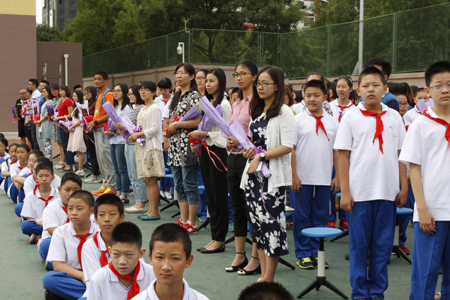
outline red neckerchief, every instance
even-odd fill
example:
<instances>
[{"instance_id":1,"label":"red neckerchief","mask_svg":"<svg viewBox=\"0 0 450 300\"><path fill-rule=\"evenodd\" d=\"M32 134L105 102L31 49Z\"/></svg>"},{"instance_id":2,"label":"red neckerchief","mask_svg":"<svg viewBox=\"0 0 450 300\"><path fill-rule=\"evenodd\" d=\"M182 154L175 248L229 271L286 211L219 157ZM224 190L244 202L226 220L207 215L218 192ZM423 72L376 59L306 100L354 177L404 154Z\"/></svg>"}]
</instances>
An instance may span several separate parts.
<instances>
[{"instance_id":1,"label":"red neckerchief","mask_svg":"<svg viewBox=\"0 0 450 300\"><path fill-rule=\"evenodd\" d=\"M350 107L354 105L353 103L350 103L350 105L344 106L342 106L338 104L338 106L340 109L342 113L343 113L344 109ZM343 114L339 114L339 118L338 120L340 123L343 115Z\"/></svg>"},{"instance_id":2,"label":"red neckerchief","mask_svg":"<svg viewBox=\"0 0 450 300\"><path fill-rule=\"evenodd\" d=\"M112 260L108 265L112 272L119 278L125 280L131 280L132 284L129 291L128 292L127 296L127 300L131 300L134 296L138 295L140 291L140 287L138 283L137 282L137 277L140 271L140 262L138 261L134 272L134 276L132 277L129 275L121 275L115 268L112 262Z\"/></svg>"},{"instance_id":3,"label":"red neckerchief","mask_svg":"<svg viewBox=\"0 0 450 300\"><path fill-rule=\"evenodd\" d=\"M11 162L10 166L11 165L18 163L16 162L18 161L14 162Z\"/></svg>"},{"instance_id":4,"label":"red neckerchief","mask_svg":"<svg viewBox=\"0 0 450 300\"><path fill-rule=\"evenodd\" d=\"M70 222L70 220L68 216L68 212L66 208L63 206L61 206L64 212L66 213L67 217L66 224Z\"/></svg>"},{"instance_id":5,"label":"red neckerchief","mask_svg":"<svg viewBox=\"0 0 450 300\"><path fill-rule=\"evenodd\" d=\"M5 158L3 157L7 154L2 154L4 155L0 155L1 158Z\"/></svg>"},{"instance_id":6,"label":"red neckerchief","mask_svg":"<svg viewBox=\"0 0 450 300\"><path fill-rule=\"evenodd\" d=\"M329 139L323 123L321 120L322 116L316 116L312 114L311 114L315 119L316 117L316 133L318 136L318 131L319 127L322 129L326 136L329 142Z\"/></svg>"},{"instance_id":7,"label":"red neckerchief","mask_svg":"<svg viewBox=\"0 0 450 300\"><path fill-rule=\"evenodd\" d=\"M82 263L81 256L83 244L84 244L88 236L92 234L89 231L87 234L83 235L73 235L76 237L80 239L79 246L78 244L77 250L79 262L81 269L82 267Z\"/></svg>"},{"instance_id":8,"label":"red neckerchief","mask_svg":"<svg viewBox=\"0 0 450 300\"><path fill-rule=\"evenodd\" d=\"M97 247L101 252L100 262L102 267L106 266L108 263L108 259L106 255L109 251L107 250L104 251L100 249L100 248L98 240L98 236L99 232L96 232L93 237L93 240L95 244Z\"/></svg>"},{"instance_id":9,"label":"red neckerchief","mask_svg":"<svg viewBox=\"0 0 450 300\"><path fill-rule=\"evenodd\" d=\"M376 130L373 141L373 144L376 138L378 138L379 142L379 147L381 152L384 153L383 150L383 140L382 133L384 129L383 123L380 117L386 113L386 111L381 112L383 113L378 114L378 113L360 109L361 113L365 116L372 116L376 117Z\"/></svg>"},{"instance_id":10,"label":"red neckerchief","mask_svg":"<svg viewBox=\"0 0 450 300\"><path fill-rule=\"evenodd\" d=\"M450 141L450 129L449 122L448 124L445 120L438 118L433 117L430 115L429 114L427 110L423 112L423 115L434 121L447 127L446 131L445 132L445 138L449 143Z\"/></svg>"},{"instance_id":11,"label":"red neckerchief","mask_svg":"<svg viewBox=\"0 0 450 300\"><path fill-rule=\"evenodd\" d=\"M164 98L162 98L162 100L166 105L167 103L170 99L168 100L164 100Z\"/></svg>"},{"instance_id":12,"label":"red neckerchief","mask_svg":"<svg viewBox=\"0 0 450 300\"><path fill-rule=\"evenodd\" d=\"M55 197L53 196L49 196L48 199L46 199L42 197L37 197L41 200L45 202L45 207L43 208L47 207L49 201L53 199ZM36 185L34 189L34 194L37 198L36 192L39 186L40 185Z\"/></svg>"},{"instance_id":13,"label":"red neckerchief","mask_svg":"<svg viewBox=\"0 0 450 300\"><path fill-rule=\"evenodd\" d=\"M19 164L18 166L19 170L21 170L25 167L21 167Z\"/></svg>"}]
</instances>

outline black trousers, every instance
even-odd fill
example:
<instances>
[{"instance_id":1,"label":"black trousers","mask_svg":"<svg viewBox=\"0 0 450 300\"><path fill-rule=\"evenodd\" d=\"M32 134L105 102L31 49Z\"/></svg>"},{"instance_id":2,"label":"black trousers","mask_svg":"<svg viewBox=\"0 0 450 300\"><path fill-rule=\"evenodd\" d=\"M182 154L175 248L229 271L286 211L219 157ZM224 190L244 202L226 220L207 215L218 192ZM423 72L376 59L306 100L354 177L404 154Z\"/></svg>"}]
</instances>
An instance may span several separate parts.
<instances>
[{"instance_id":1,"label":"black trousers","mask_svg":"<svg viewBox=\"0 0 450 300\"><path fill-rule=\"evenodd\" d=\"M36 124L32 123L31 122L30 127L31 141L30 141L32 145L34 151L35 150L40 150L39 147L37 140Z\"/></svg>"},{"instance_id":2,"label":"black trousers","mask_svg":"<svg viewBox=\"0 0 450 300\"><path fill-rule=\"evenodd\" d=\"M230 196L230 200L233 211L234 223L234 237L247 237L247 224L248 216L247 207L245 193L240 187L241 178L244 171L247 160L242 154L234 154L230 153L228 160L228 183Z\"/></svg>"},{"instance_id":3,"label":"black trousers","mask_svg":"<svg viewBox=\"0 0 450 300\"><path fill-rule=\"evenodd\" d=\"M221 242L225 241L228 228L229 219L228 214L228 196L227 173L218 159L212 154L210 158L205 147L202 147L201 152L200 164L202 177L205 188L207 199L207 206L210 217L211 233L212 239ZM213 152L218 156L225 166L227 166L227 154L226 149L213 146L209 146L209 150ZM212 160L214 160L216 167L214 164ZM220 169L219 171L216 166Z\"/></svg>"},{"instance_id":4,"label":"black trousers","mask_svg":"<svg viewBox=\"0 0 450 300\"><path fill-rule=\"evenodd\" d=\"M83 138L88 152L90 156L91 163L92 169L92 173L95 177L99 175L99 167L96 154L95 145L93 142L94 140L94 134L91 132L83 132ZM86 138L86 134L88 137L90 138Z\"/></svg>"}]
</instances>

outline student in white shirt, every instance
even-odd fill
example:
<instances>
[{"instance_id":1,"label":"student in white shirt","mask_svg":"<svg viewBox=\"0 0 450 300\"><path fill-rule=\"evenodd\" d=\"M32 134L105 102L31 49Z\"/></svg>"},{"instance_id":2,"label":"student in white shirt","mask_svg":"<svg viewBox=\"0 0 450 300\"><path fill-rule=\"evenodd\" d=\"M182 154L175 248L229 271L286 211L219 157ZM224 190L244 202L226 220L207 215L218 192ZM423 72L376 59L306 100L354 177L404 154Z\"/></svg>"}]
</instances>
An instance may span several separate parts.
<instances>
[{"instance_id":1,"label":"student in white shirt","mask_svg":"<svg viewBox=\"0 0 450 300\"><path fill-rule=\"evenodd\" d=\"M426 86L425 91L434 99L434 106L425 111L421 117L417 118L409 128L399 160L410 165L410 178L415 197L414 220L414 235L411 280L411 287L409 299L434 299L440 264L443 271L441 289L441 299L448 299L449 292L450 256L450 203L447 198L450 193L450 186L448 182L450 178L450 158L449 154L450 132L450 61L440 61L429 66L425 73Z\"/></svg>"},{"instance_id":2,"label":"student in white shirt","mask_svg":"<svg viewBox=\"0 0 450 300\"><path fill-rule=\"evenodd\" d=\"M334 102L330 102L330 108L333 113L333 118L340 123L341 120L344 114L357 107L349 100L350 95L353 90L353 82L349 76L343 76L338 79L336 86L336 90L338 97ZM336 224L336 200L335 191L332 192L330 199L330 212L327 227L335 228ZM347 221L346 212L339 207L339 221L340 219L339 228L344 230L348 230L348 225ZM336 173L333 167L333 178L335 177Z\"/></svg>"},{"instance_id":3,"label":"student in white shirt","mask_svg":"<svg viewBox=\"0 0 450 300\"><path fill-rule=\"evenodd\" d=\"M142 248L142 234L138 226L130 222L124 222L117 225L112 232L111 237L111 244L109 248L110 254L112 258L108 264L96 272L90 280L90 284L88 285L87 296L87 300L122 300L131 299L147 289L156 278L152 267L141 260L145 253L145 248Z\"/></svg>"},{"instance_id":4,"label":"student in white shirt","mask_svg":"<svg viewBox=\"0 0 450 300\"><path fill-rule=\"evenodd\" d=\"M41 237L43 228L42 225L42 217L44 209L50 203L57 200L59 197L57 190L51 187L51 183L54 178L52 163L47 159L49 161L40 163L36 168L35 171L38 183L34 190L26 196L23 208L21 212L21 217L25 218L21 225L23 234L30 236L30 244L36 244Z\"/></svg>"},{"instance_id":5,"label":"student in white shirt","mask_svg":"<svg viewBox=\"0 0 450 300\"><path fill-rule=\"evenodd\" d=\"M7 140L4 138L0 138L0 164L1 164L7 160L10 156L6 151L8 147L8 140Z\"/></svg>"},{"instance_id":6,"label":"student in white shirt","mask_svg":"<svg viewBox=\"0 0 450 300\"><path fill-rule=\"evenodd\" d=\"M0 186L1 189L6 193L7 193L9 187L12 183L10 169L13 164L17 163L18 159L17 160L16 150L18 146L17 142L13 144L9 145L9 152L10 158L3 162L1 166L1 172L2 182Z\"/></svg>"},{"instance_id":7,"label":"student in white shirt","mask_svg":"<svg viewBox=\"0 0 450 300\"><path fill-rule=\"evenodd\" d=\"M22 170L23 169L28 167L28 156L30 152L30 149L27 144L19 144L16 149L17 159L18 157L18 162L10 167L11 183L7 191L8 197L15 203L19 203L18 198L20 191L22 188L23 182L16 182L16 177L19 181L24 178L17 178Z\"/></svg>"},{"instance_id":8,"label":"student in white shirt","mask_svg":"<svg viewBox=\"0 0 450 300\"><path fill-rule=\"evenodd\" d=\"M137 300L158 300L162 299L197 300L209 300L206 296L190 288L183 276L185 269L190 267L193 260L191 239L185 229L175 224L167 223L157 227L153 232L149 246L149 259L153 269L156 279L152 281L147 289L132 299Z\"/></svg>"},{"instance_id":9,"label":"student in white shirt","mask_svg":"<svg viewBox=\"0 0 450 300\"><path fill-rule=\"evenodd\" d=\"M332 151L338 126L338 122L323 109L323 103L327 97L325 84L319 80L311 80L306 83L304 90L306 110L295 117L295 127L294 144L291 156L291 163L293 180L292 184L291 203L294 209L293 214L295 250L298 266L303 269L312 269L316 266L319 247L319 239L306 237L300 233L303 229L311 227L326 227L328 220L328 210L331 191L339 192L339 179L337 175L332 182L332 171L337 162L337 151Z\"/></svg>"},{"instance_id":10,"label":"student in white shirt","mask_svg":"<svg viewBox=\"0 0 450 300\"><path fill-rule=\"evenodd\" d=\"M89 281L95 273L97 271L108 264L111 260L111 256L108 249L111 247L111 235L115 227L119 224L123 222L125 217L124 212L124 204L118 196L110 193L99 196L96 201L94 207L94 215L96 224L99 226L100 230L95 234L93 238L89 240L83 245L82 256L83 271L86 284L89 288Z\"/></svg>"},{"instance_id":11,"label":"student in white shirt","mask_svg":"<svg viewBox=\"0 0 450 300\"><path fill-rule=\"evenodd\" d=\"M225 249L225 240L228 228L228 195L227 174L226 170L228 154L226 150L227 138L215 123L210 129L203 126L208 126L205 121L210 118L203 114L202 121L199 126L199 129L189 133L189 137L197 141L195 143L207 143L202 145L191 143L191 150L199 154L201 173L207 196L207 204L211 225L211 241L199 251L202 253L210 253L223 252ZM206 95L216 109L222 110L221 117L229 124L231 117L231 108L225 92L226 88L226 76L222 69L218 68L210 71L206 77Z\"/></svg>"},{"instance_id":12,"label":"student in white shirt","mask_svg":"<svg viewBox=\"0 0 450 300\"><path fill-rule=\"evenodd\" d=\"M416 106L408 111L407 111L403 117L406 128L408 131L408 127L419 117L422 116L422 113L418 106L416 104ZM424 90L424 88L419 88L415 93L414 102L417 104L418 100L423 100L425 103L429 101L430 97L429 96Z\"/></svg>"},{"instance_id":13,"label":"student in white shirt","mask_svg":"<svg viewBox=\"0 0 450 300\"><path fill-rule=\"evenodd\" d=\"M47 261L52 262L55 271L51 271L45 274L43 278L43 285L47 297L51 297L54 295L67 299L78 299L83 296L86 289L82 268L81 255L83 245L87 239L91 239L98 230L98 226L91 220L91 214L93 213L94 199L91 193L87 191L81 190L72 194L69 198L67 210L70 222L57 228L53 233L52 240L47 257Z\"/></svg>"},{"instance_id":14,"label":"student in white shirt","mask_svg":"<svg viewBox=\"0 0 450 300\"><path fill-rule=\"evenodd\" d=\"M387 90L383 73L375 67L368 67L360 74L358 92L364 101L354 109L345 114L340 123L334 148L339 151L338 167L341 190L341 208L349 212L348 217L350 240L349 252L350 258L350 281L352 288L351 299L384 299L384 292L388 286L387 264L391 255L396 219L396 206L402 207L406 203L408 186L405 165L398 162L398 157L405 134L405 129L400 115L394 110L381 103L381 99Z\"/></svg>"},{"instance_id":15,"label":"student in white shirt","mask_svg":"<svg viewBox=\"0 0 450 300\"><path fill-rule=\"evenodd\" d=\"M56 228L68 223L70 222L67 212L68 200L70 195L76 191L81 190L82 186L82 181L80 177L73 172L69 172L64 175L61 181L61 185L58 188L58 192L60 197L48 205L44 210L42 218L43 228L42 236L38 243L39 254L44 261L46 260L50 245L52 235ZM45 265L47 270L54 270L51 262ZM55 178L52 183L56 180L56 175Z\"/></svg>"}]
</instances>

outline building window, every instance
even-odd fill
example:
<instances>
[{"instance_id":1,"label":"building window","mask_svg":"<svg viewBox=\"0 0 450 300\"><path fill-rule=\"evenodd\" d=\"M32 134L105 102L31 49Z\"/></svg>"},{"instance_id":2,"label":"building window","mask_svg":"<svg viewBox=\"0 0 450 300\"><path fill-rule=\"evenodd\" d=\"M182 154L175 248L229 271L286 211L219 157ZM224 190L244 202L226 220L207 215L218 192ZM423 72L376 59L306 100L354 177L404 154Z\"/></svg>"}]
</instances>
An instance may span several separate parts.
<instances>
[{"instance_id":1,"label":"building window","mask_svg":"<svg viewBox=\"0 0 450 300\"><path fill-rule=\"evenodd\" d=\"M60 18L64 18L65 15L64 10L65 9L61 8L59 10L59 16Z\"/></svg>"},{"instance_id":2,"label":"building window","mask_svg":"<svg viewBox=\"0 0 450 300\"><path fill-rule=\"evenodd\" d=\"M75 10L70 10L70 14L69 17L70 19L74 19L76 17L77 13L77 11Z\"/></svg>"},{"instance_id":3,"label":"building window","mask_svg":"<svg viewBox=\"0 0 450 300\"><path fill-rule=\"evenodd\" d=\"M76 8L76 2L74 0L70 0L69 5L70 8Z\"/></svg>"}]
</instances>

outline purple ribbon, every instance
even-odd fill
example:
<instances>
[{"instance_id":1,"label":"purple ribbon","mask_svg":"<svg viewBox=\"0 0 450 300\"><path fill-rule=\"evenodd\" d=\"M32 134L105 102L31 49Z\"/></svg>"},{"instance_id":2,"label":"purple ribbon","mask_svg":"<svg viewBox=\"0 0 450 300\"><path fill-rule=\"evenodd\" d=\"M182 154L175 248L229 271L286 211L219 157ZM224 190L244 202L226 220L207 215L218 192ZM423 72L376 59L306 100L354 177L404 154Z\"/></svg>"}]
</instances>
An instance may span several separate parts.
<instances>
[{"instance_id":1,"label":"purple ribbon","mask_svg":"<svg viewBox=\"0 0 450 300\"><path fill-rule=\"evenodd\" d=\"M132 133L137 133L142 131L142 126L140 125L138 126L133 126ZM140 137L136 139L136 141L137 143L142 146L145 145L146 140L142 137ZM128 139L131 135L129 131L128 130L124 130L122 135L124 139Z\"/></svg>"}]
</instances>

